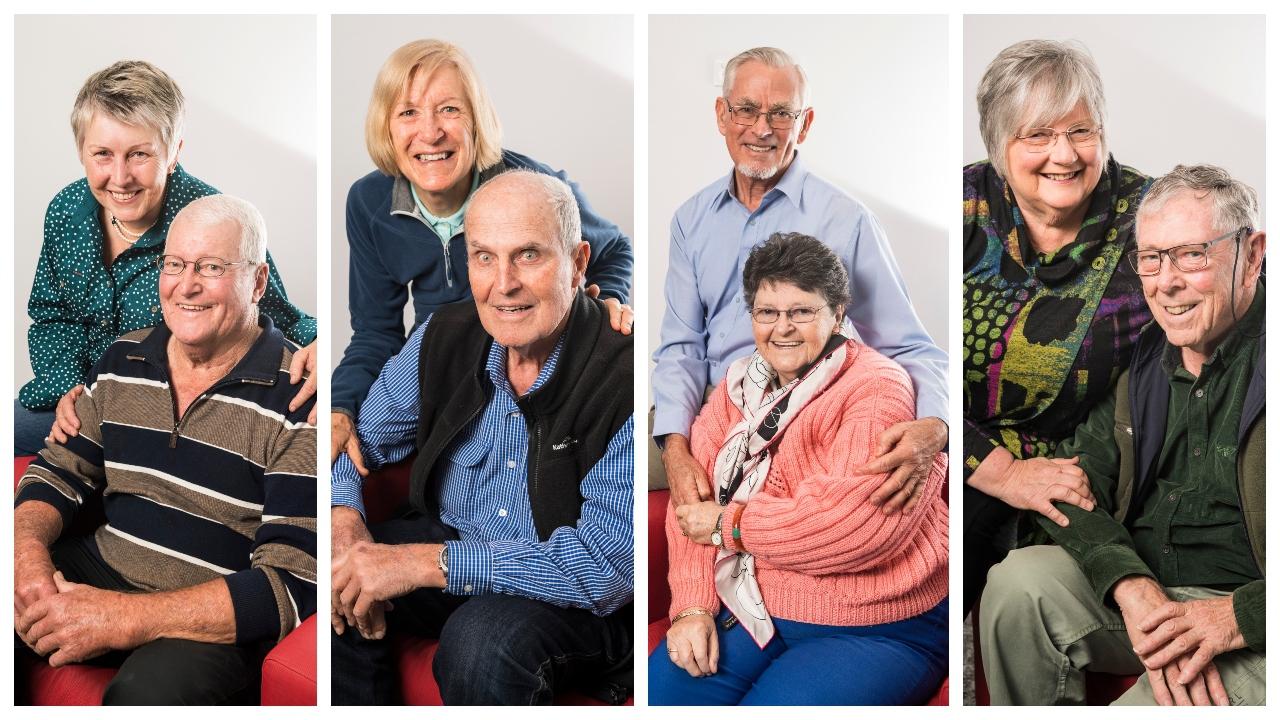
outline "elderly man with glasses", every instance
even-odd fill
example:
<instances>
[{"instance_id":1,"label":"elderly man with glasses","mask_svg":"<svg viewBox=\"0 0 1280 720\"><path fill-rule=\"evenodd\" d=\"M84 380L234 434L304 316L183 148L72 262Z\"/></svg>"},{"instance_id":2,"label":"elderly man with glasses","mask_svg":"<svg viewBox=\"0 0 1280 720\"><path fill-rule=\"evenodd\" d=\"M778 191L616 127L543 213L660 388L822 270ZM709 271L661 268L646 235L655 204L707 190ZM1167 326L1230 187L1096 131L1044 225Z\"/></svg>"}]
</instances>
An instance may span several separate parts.
<instances>
[{"instance_id":1,"label":"elderly man with glasses","mask_svg":"<svg viewBox=\"0 0 1280 720\"><path fill-rule=\"evenodd\" d=\"M669 486L676 507L711 497L707 475L689 453L689 431L709 388L722 381L731 362L755 350L741 288L742 266L751 249L778 232L801 232L827 243L845 263L851 286L846 322L865 343L901 364L911 377L916 391L917 419L893 426L879 439L883 454L871 461L866 472L891 473L871 500L889 512L912 506L936 454L945 448L947 436L946 354L932 342L915 313L881 227L865 206L808 171L796 151L812 127L814 112L807 104L804 71L781 49L762 47L741 52L726 64L721 96L715 99L716 120L733 164L732 171L695 195L675 212L671 225L671 240L665 289L666 305L652 378L655 405L649 463L651 487Z\"/></svg>"},{"instance_id":2,"label":"elderly man with glasses","mask_svg":"<svg viewBox=\"0 0 1280 720\"><path fill-rule=\"evenodd\" d=\"M1058 546L1037 546L1015 551L992 570L981 603L981 643L991 697L995 704L1063 704L1084 702L1084 672L1145 673L1119 704L1263 704L1265 700L1265 296L1262 269L1266 240L1260 230L1257 193L1214 166L1179 166L1151 186L1137 213L1137 249L1128 254L1156 323L1143 330L1129 367L1121 374L1112 397L1094 408L1086 422L1056 450L1060 458L1078 455L1098 504L1089 511L1063 502L1056 505L1071 520L1066 527L1037 518Z\"/></svg>"},{"instance_id":3,"label":"elderly man with glasses","mask_svg":"<svg viewBox=\"0 0 1280 720\"><path fill-rule=\"evenodd\" d=\"M14 513L14 629L24 643L55 666L89 660L121 667L104 692L103 704L241 704L257 702L260 667L266 651L315 611L316 428L308 422L314 398L290 412L289 369L298 350L258 308L269 284L263 217L248 202L226 195L211 195L191 202L176 215L158 265L163 324L126 334L110 347L89 373L85 391L75 403L82 428L63 444L51 440L20 480ZM96 503L104 509L106 521L89 536L67 530Z\"/></svg>"}]
</instances>

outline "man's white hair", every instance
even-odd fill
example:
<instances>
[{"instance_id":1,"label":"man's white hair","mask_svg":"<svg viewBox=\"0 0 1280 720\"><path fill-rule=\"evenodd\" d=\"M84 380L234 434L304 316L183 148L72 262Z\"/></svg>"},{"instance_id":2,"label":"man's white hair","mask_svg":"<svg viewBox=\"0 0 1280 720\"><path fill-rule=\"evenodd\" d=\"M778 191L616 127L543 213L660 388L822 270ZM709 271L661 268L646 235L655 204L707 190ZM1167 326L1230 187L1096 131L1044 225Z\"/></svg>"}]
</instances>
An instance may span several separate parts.
<instances>
[{"instance_id":1,"label":"man's white hair","mask_svg":"<svg viewBox=\"0 0 1280 720\"><path fill-rule=\"evenodd\" d=\"M225 194L215 194L196 199L183 208L175 218L174 223L179 218L185 218L185 222L193 223L203 226L214 225L227 221L235 222L239 229L239 244L240 258L223 258L230 261L247 261L259 264L266 262L267 248L267 232L264 218L254 205L241 198Z\"/></svg>"}]
</instances>

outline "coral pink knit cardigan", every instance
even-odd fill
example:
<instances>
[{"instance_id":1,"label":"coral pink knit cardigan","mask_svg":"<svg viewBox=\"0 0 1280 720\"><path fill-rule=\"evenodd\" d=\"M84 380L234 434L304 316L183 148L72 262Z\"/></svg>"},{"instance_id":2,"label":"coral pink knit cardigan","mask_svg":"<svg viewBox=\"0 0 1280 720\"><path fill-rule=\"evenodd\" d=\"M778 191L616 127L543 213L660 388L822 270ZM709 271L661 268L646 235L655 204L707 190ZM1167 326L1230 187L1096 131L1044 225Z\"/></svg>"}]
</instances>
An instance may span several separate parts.
<instances>
[{"instance_id":1,"label":"coral pink knit cardigan","mask_svg":"<svg viewBox=\"0 0 1280 720\"><path fill-rule=\"evenodd\" d=\"M766 484L744 508L740 525L743 545L756 556L757 578L767 609L774 618L826 625L861 626L897 621L926 612L948 595L948 509L939 492L946 473L945 455L936 459L916 508L909 514L885 515L867 500L888 475L864 475L854 471L876 455L876 440L887 427L915 418L914 396L908 376L897 364L870 348L850 341L847 359L841 375L794 418L776 447ZM665 523L670 552L671 615L696 605L717 613L720 606L714 583L714 548L684 538L670 508ZM712 477L715 457L726 434L742 418L722 385L716 389L692 426L691 452ZM737 503L729 503L723 515L722 530L728 543Z\"/></svg>"}]
</instances>

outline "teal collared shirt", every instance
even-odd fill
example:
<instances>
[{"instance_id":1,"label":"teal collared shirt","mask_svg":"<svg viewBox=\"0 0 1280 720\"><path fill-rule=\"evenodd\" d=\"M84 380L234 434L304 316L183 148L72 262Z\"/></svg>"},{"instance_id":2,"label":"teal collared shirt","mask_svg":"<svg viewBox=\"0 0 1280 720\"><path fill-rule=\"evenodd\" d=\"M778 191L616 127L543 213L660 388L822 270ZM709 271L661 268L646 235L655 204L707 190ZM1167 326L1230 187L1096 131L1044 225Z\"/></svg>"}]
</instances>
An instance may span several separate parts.
<instances>
[{"instance_id":1,"label":"teal collared shirt","mask_svg":"<svg viewBox=\"0 0 1280 720\"><path fill-rule=\"evenodd\" d=\"M408 184L419 215L433 230L442 241L446 243L459 233L463 232L463 220L465 212L479 184L480 173L476 170L473 174L472 185L465 200L456 212L446 217L441 218L432 214L421 200L412 183Z\"/></svg>"},{"instance_id":2,"label":"teal collared shirt","mask_svg":"<svg viewBox=\"0 0 1280 720\"><path fill-rule=\"evenodd\" d=\"M83 177L67 186L53 198L45 214L43 242L27 309L33 322L27 333L33 379L23 386L18 396L23 406L33 410L52 409L63 394L86 378L91 367L121 334L161 323L162 316L158 290L159 272L154 260L162 254L169 227L177 213L193 200L219 191L185 172L179 164L167 180L160 218L136 243L117 256L108 268L103 259L104 236L99 214L101 208ZM268 253L269 276L267 289L258 306L288 338L304 346L316 338L316 320L289 302L281 280Z\"/></svg>"}]
</instances>

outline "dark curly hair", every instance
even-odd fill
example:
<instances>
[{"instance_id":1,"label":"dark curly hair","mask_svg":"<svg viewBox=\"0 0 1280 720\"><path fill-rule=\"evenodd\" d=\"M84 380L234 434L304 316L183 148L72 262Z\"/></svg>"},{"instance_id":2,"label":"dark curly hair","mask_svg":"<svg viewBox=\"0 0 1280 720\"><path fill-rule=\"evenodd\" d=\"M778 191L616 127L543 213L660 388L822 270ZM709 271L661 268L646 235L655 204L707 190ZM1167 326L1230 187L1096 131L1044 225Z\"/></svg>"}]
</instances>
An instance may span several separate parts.
<instances>
[{"instance_id":1,"label":"dark curly hair","mask_svg":"<svg viewBox=\"0 0 1280 720\"><path fill-rule=\"evenodd\" d=\"M850 300L848 275L838 256L830 248L814 237L799 233L784 233L778 232L750 252L743 271L743 286L748 308L753 308L758 288L765 282L785 282L807 292L813 292L823 296L830 308L839 316Z\"/></svg>"}]
</instances>

